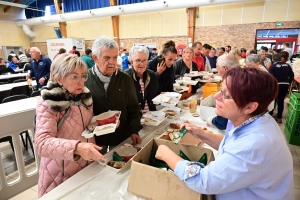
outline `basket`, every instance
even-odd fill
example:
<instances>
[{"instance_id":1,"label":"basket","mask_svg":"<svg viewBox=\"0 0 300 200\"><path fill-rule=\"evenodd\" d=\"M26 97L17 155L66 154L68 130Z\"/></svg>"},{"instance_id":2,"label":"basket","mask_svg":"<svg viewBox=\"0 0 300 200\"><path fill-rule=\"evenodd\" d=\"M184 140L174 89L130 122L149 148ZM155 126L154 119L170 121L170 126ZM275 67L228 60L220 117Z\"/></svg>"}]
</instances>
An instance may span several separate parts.
<instances>
[{"instance_id":1,"label":"basket","mask_svg":"<svg viewBox=\"0 0 300 200\"><path fill-rule=\"evenodd\" d=\"M300 111L298 111L296 110L297 106L297 104L290 104L288 111L284 132L285 135L287 140L290 144L299 145L300 145L300 121L299 117L300 115Z\"/></svg>"}]
</instances>

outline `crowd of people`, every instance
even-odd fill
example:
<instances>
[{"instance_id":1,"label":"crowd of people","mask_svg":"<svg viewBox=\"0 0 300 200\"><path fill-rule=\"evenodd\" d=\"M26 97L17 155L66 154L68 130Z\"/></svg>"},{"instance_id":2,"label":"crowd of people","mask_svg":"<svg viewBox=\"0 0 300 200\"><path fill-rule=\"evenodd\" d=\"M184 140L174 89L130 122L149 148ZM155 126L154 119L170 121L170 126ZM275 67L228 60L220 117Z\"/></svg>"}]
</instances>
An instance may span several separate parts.
<instances>
[{"instance_id":1,"label":"crowd of people","mask_svg":"<svg viewBox=\"0 0 300 200\"><path fill-rule=\"evenodd\" d=\"M133 145L141 144L142 138L138 135L141 128L140 120L144 112L157 110L152 101L153 98L162 92L172 92L175 80L192 71L204 71L211 72L215 68L223 80L222 89L214 96L217 102L216 109L217 118L208 119L207 124L226 131L225 135L217 135L190 124L183 124L181 128L185 128L192 134L219 151L219 155L216 160L205 167L199 163L185 161L173 153L165 146L159 146L156 157L166 162L175 173L187 186L196 191L205 194L215 194L219 197L230 199L252 198L283 199L289 199L293 194L293 166L291 157L283 135L276 122L282 123L283 102L294 75L288 61L291 55L286 49L281 52L271 53L264 47L259 51L234 48L230 46L215 48L208 44L197 42L182 51L182 59L178 59L178 54L174 41L167 41L159 52L153 48L151 53L146 46L132 46L128 52L125 48L120 54L118 45L114 40L106 37L98 37L91 48L86 48L83 56L77 56L75 47L71 51L61 50L52 62L48 57L42 55L40 49L34 46L30 50L32 69L26 78L35 77L38 86L41 90L41 98L37 106L35 142L37 152L41 157L40 173L38 185L40 197L47 193L85 167L93 161L103 159L103 155L127 138L131 138ZM121 111L119 123L114 133L96 137L87 140L81 135L93 116L109 111L116 110ZM268 108L273 100L278 107L277 117L272 117L275 108Z\"/></svg>"}]
</instances>

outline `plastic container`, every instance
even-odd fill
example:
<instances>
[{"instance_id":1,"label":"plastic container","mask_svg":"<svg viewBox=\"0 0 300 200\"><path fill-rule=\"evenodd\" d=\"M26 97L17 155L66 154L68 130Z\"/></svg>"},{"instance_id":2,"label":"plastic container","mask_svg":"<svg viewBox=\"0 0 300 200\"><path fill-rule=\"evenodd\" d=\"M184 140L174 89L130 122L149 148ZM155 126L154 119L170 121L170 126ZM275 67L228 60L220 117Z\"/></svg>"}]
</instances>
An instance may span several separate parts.
<instances>
[{"instance_id":1,"label":"plastic container","mask_svg":"<svg viewBox=\"0 0 300 200\"><path fill-rule=\"evenodd\" d=\"M290 99L290 105L294 105L293 106L296 111L300 111L300 93L297 93L293 92L292 94L291 92Z\"/></svg>"},{"instance_id":2,"label":"plastic container","mask_svg":"<svg viewBox=\"0 0 300 200\"><path fill-rule=\"evenodd\" d=\"M210 95L215 95L213 94L217 93L218 89L218 87L216 83L206 83L203 87L202 92L203 90L203 97L205 98L209 96Z\"/></svg>"},{"instance_id":3,"label":"plastic container","mask_svg":"<svg viewBox=\"0 0 300 200\"><path fill-rule=\"evenodd\" d=\"M191 99L189 105L190 114L191 113L195 113L197 109L197 100L195 99Z\"/></svg>"},{"instance_id":4,"label":"plastic container","mask_svg":"<svg viewBox=\"0 0 300 200\"><path fill-rule=\"evenodd\" d=\"M284 133L288 142L291 144L298 145L300 145L300 118L299 120L300 115L300 111L297 111L297 104L290 104L288 111Z\"/></svg>"}]
</instances>

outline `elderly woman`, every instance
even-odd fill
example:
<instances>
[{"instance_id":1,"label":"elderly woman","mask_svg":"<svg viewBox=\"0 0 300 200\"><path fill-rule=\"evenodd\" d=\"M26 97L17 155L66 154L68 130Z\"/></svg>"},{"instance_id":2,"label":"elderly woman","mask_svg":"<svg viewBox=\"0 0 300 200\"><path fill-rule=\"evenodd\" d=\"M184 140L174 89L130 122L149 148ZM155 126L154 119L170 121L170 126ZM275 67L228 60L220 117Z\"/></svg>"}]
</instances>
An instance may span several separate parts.
<instances>
[{"instance_id":1,"label":"elderly woman","mask_svg":"<svg viewBox=\"0 0 300 200\"><path fill-rule=\"evenodd\" d=\"M260 61L261 57L260 59L261 56L257 54L251 54L247 57L246 58L246 67L252 67L268 72L268 71L265 67L261 65Z\"/></svg>"},{"instance_id":2,"label":"elderly woman","mask_svg":"<svg viewBox=\"0 0 300 200\"><path fill-rule=\"evenodd\" d=\"M173 152L166 146L160 145L156 154L156 158L163 160L172 168L177 176L190 188L200 193L207 194L216 194L217 199L294 199L293 172L293 163L291 155L284 136L274 119L267 112L267 108L270 103L276 96L278 92L277 81L269 73L253 68L233 68L224 75L222 89L219 93L215 94L216 104L216 114L229 119L225 135L215 134L191 124L182 125L193 135L202 139L205 143L218 150L218 155L215 161L210 163L205 167L200 163L183 160Z\"/></svg>"},{"instance_id":3,"label":"elderly woman","mask_svg":"<svg viewBox=\"0 0 300 200\"><path fill-rule=\"evenodd\" d=\"M150 110L151 111L156 111L156 107L154 103L153 105L152 99L156 97L159 93L159 87L158 78L153 71L149 70L146 69L147 64L149 55L149 52L147 48L143 46L133 46L130 50L130 59L133 61L132 64L133 67L126 70L124 71L131 76L133 80L141 111L144 113Z\"/></svg>"},{"instance_id":4,"label":"elderly woman","mask_svg":"<svg viewBox=\"0 0 300 200\"><path fill-rule=\"evenodd\" d=\"M39 197L41 197L88 165L91 161L103 159L103 156L97 151L102 149L95 145L95 138L87 139L81 136L85 128L90 122L93 116L92 99L90 92L83 84L87 79L87 67L76 55L66 54L60 54L54 61L51 66L51 72L50 79L47 86L43 87L41 93L41 97L38 102L36 113L36 124L35 147L37 152L41 157L38 186Z\"/></svg>"},{"instance_id":5,"label":"elderly woman","mask_svg":"<svg viewBox=\"0 0 300 200\"><path fill-rule=\"evenodd\" d=\"M162 55L156 57L148 63L147 69L149 69L153 71L158 76L159 82L159 86L160 92L173 92L174 74L174 67L173 65L176 60L177 56L177 51L175 47L175 43L173 41L169 41L164 44L164 47L162 51Z\"/></svg>"},{"instance_id":6,"label":"elderly woman","mask_svg":"<svg viewBox=\"0 0 300 200\"><path fill-rule=\"evenodd\" d=\"M242 68L246 67L245 66L245 60L242 56L241 50L238 48L236 48L230 51L230 53L234 55L235 55L235 56L239 61L241 69Z\"/></svg>"},{"instance_id":7,"label":"elderly woman","mask_svg":"<svg viewBox=\"0 0 300 200\"><path fill-rule=\"evenodd\" d=\"M183 50L183 59L178 60L174 63L175 73L175 78L183 77L185 73L190 73L190 71L198 71L198 68L196 63L192 61L193 55L194 57L194 52L193 48L189 47L188 47Z\"/></svg>"}]
</instances>

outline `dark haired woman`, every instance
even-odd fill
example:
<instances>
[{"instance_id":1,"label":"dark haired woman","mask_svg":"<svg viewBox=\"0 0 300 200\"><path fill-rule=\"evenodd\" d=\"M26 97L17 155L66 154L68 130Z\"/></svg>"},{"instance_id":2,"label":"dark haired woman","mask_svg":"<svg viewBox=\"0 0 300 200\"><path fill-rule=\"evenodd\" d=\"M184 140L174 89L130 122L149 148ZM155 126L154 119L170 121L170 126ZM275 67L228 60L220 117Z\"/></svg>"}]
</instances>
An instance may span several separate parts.
<instances>
[{"instance_id":1,"label":"dark haired woman","mask_svg":"<svg viewBox=\"0 0 300 200\"><path fill-rule=\"evenodd\" d=\"M169 41L164 44L164 47L160 56L158 56L152 60L148 63L147 68L148 69L152 70L158 76L160 92L172 92L173 90L174 76L174 69L173 65L176 60L177 56L177 51L175 47L175 43L173 41Z\"/></svg>"}]
</instances>

